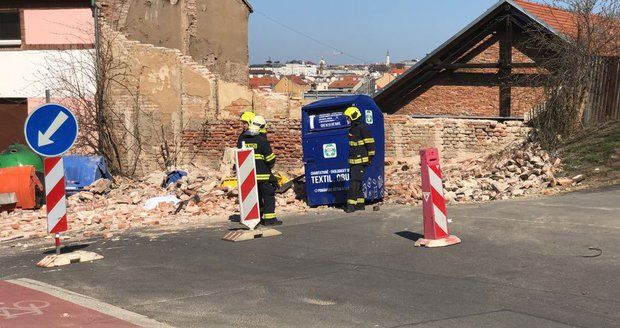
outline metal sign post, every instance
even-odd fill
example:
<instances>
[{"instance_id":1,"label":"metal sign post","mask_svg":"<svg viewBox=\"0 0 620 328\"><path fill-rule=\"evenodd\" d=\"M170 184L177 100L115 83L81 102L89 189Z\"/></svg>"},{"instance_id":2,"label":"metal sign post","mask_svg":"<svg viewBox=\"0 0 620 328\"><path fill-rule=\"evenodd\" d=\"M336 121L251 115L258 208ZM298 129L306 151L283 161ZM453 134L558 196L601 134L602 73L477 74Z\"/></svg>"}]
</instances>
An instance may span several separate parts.
<instances>
[{"instance_id":1,"label":"metal sign post","mask_svg":"<svg viewBox=\"0 0 620 328\"><path fill-rule=\"evenodd\" d=\"M44 161L46 202L48 215L47 220L48 232L54 233L55 237L56 254L60 254L60 233L67 230L65 183L63 160L60 156L71 148L77 139L78 131L77 119L71 111L62 105L49 103L37 108L29 115L25 123L24 130L27 143L32 150L41 156L46 157ZM48 93L45 98L50 98Z\"/></svg>"}]
</instances>

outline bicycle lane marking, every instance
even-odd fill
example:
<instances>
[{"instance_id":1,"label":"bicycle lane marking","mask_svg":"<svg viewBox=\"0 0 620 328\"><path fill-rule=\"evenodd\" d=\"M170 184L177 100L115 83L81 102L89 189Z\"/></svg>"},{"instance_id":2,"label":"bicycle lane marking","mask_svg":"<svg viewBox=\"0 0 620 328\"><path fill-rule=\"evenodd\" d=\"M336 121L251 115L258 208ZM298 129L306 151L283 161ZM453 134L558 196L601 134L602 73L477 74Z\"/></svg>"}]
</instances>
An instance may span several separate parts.
<instances>
[{"instance_id":1,"label":"bicycle lane marking","mask_svg":"<svg viewBox=\"0 0 620 328\"><path fill-rule=\"evenodd\" d=\"M87 326L91 328L107 327L114 328L139 327L128 322L119 319L58 298L42 292L4 281L0 281L0 328L47 327L80 327Z\"/></svg>"}]
</instances>

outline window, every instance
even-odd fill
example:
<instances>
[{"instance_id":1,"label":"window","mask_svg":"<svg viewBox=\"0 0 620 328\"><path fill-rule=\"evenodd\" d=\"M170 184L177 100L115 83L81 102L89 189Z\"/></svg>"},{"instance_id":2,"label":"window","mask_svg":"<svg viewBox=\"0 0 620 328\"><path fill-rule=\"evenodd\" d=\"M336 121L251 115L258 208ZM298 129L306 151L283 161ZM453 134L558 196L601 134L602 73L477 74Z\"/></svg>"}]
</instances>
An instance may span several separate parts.
<instances>
[{"instance_id":1,"label":"window","mask_svg":"<svg viewBox=\"0 0 620 328\"><path fill-rule=\"evenodd\" d=\"M20 15L19 12L0 12L0 46L21 46L21 41Z\"/></svg>"}]
</instances>

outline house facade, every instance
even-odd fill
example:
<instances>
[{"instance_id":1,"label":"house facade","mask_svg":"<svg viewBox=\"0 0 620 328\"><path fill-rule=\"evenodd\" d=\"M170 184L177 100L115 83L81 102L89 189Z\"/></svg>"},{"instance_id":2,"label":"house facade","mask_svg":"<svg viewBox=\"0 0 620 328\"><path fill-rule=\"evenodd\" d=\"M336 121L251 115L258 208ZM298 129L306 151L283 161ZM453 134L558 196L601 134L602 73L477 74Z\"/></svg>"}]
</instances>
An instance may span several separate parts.
<instances>
[{"instance_id":1,"label":"house facade","mask_svg":"<svg viewBox=\"0 0 620 328\"><path fill-rule=\"evenodd\" d=\"M273 90L274 92L288 95L291 99L303 99L305 93L309 91L311 87L309 83L304 80L301 76L292 75L290 76L283 76L280 80L275 86Z\"/></svg>"},{"instance_id":2,"label":"house facade","mask_svg":"<svg viewBox=\"0 0 620 328\"><path fill-rule=\"evenodd\" d=\"M487 11L466 27L401 75L391 81L373 98L386 113L427 116L478 117L508 119L526 119L532 108L543 101L541 86L535 83L540 80L536 74L541 59L549 55L546 49L533 48L528 40L541 33L553 37L561 37L572 33L576 24L575 19L567 12L561 9L523 0L500 0Z\"/></svg>"},{"instance_id":3,"label":"house facade","mask_svg":"<svg viewBox=\"0 0 620 328\"><path fill-rule=\"evenodd\" d=\"M0 118L0 151L10 144L16 142L24 142L23 125L29 112L45 102L46 90L50 90L54 101L59 101L68 96L67 86L57 81L69 77L87 94L94 94L94 46L95 40L93 12L89 0L62 0L56 1L34 0L8 0L0 2ZM85 69L74 69L78 66Z\"/></svg>"}]
</instances>

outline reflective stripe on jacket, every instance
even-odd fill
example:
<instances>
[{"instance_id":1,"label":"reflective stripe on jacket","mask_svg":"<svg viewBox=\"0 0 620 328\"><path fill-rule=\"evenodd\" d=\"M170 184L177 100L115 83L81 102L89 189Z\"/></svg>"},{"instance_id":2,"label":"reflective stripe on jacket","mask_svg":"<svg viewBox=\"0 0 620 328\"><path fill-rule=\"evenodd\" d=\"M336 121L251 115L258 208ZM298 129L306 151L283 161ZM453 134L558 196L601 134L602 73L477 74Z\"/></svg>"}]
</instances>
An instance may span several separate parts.
<instances>
[{"instance_id":1,"label":"reflective stripe on jacket","mask_svg":"<svg viewBox=\"0 0 620 328\"><path fill-rule=\"evenodd\" d=\"M254 157L256 168L256 176L258 181L274 181L276 180L271 171L275 163L276 156L273 152L267 139L261 135L251 135L247 133L242 133L238 140L237 148L241 148L244 141L246 148L254 148Z\"/></svg>"},{"instance_id":2,"label":"reflective stripe on jacket","mask_svg":"<svg viewBox=\"0 0 620 328\"><path fill-rule=\"evenodd\" d=\"M375 139L372 137L368 128L364 123L358 120L352 122L348 135L349 141L349 164L353 165L364 164L368 164L372 159L375 154Z\"/></svg>"}]
</instances>

